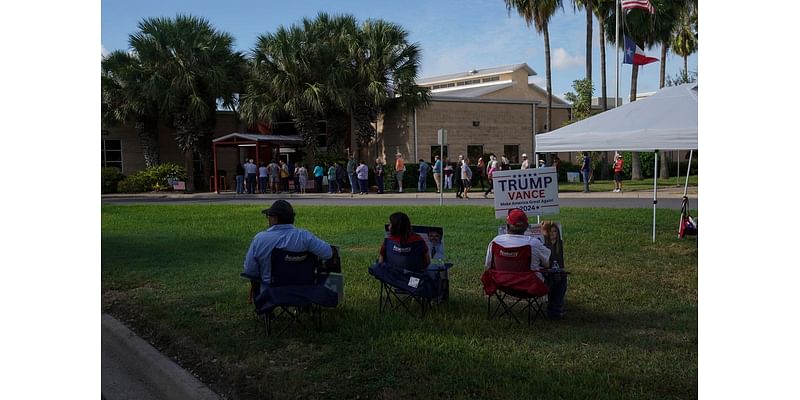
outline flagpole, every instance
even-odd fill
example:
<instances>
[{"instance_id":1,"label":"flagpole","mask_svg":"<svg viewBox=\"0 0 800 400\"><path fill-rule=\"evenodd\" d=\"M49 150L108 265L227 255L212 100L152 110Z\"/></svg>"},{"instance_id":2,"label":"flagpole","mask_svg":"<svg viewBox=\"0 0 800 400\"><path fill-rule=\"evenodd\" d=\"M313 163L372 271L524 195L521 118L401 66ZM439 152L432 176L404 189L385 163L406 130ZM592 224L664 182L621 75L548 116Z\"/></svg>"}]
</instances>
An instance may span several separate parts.
<instances>
[{"instance_id":1,"label":"flagpole","mask_svg":"<svg viewBox=\"0 0 800 400\"><path fill-rule=\"evenodd\" d=\"M616 81L615 104L615 108L619 106L619 73L620 67L619 62L619 35L620 5L620 1L616 0L615 12L616 30L616 57L615 61L616 75Z\"/></svg>"}]
</instances>

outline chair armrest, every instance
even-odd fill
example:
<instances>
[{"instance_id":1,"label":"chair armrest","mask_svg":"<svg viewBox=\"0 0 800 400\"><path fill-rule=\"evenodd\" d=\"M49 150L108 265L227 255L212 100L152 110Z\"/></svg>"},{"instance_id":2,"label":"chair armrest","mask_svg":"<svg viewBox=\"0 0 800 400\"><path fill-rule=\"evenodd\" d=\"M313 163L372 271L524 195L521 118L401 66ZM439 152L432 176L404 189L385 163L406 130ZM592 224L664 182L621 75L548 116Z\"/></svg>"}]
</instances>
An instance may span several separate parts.
<instances>
[{"instance_id":1,"label":"chair armrest","mask_svg":"<svg viewBox=\"0 0 800 400\"><path fill-rule=\"evenodd\" d=\"M544 274L557 274L566 275L570 274L570 272L563 269L554 270L550 268L545 268L547 269L540 269L535 271Z\"/></svg>"}]
</instances>

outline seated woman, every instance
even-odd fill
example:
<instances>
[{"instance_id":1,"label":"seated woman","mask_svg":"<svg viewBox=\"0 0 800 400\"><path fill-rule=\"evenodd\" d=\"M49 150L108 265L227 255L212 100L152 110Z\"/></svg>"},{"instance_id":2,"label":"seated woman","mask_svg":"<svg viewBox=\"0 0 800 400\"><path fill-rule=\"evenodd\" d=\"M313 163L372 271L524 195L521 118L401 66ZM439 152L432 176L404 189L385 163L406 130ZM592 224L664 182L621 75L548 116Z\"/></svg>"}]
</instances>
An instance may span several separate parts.
<instances>
[{"instance_id":1,"label":"seated woman","mask_svg":"<svg viewBox=\"0 0 800 400\"><path fill-rule=\"evenodd\" d=\"M412 231L410 219L405 213L399 212L395 212L389 218L389 237L384 240L380 250L379 259L379 263L387 262L401 266L408 269L416 269L422 271L426 270L430 263L430 255L429 250L423 238L419 235ZM387 249L387 243L397 244L391 248Z\"/></svg>"}]
</instances>

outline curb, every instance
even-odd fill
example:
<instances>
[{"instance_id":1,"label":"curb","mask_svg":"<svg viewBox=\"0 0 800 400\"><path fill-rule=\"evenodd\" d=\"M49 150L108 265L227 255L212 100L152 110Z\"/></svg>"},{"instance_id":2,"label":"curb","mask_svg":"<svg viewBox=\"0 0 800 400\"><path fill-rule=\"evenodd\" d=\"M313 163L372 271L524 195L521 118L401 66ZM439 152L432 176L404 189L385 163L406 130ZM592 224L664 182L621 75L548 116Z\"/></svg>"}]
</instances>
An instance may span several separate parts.
<instances>
[{"instance_id":1,"label":"curb","mask_svg":"<svg viewBox=\"0 0 800 400\"><path fill-rule=\"evenodd\" d=\"M101 334L104 343L113 347L113 351L124 356L127 367L135 371L146 380L149 387L164 399L175 399L220 400L219 396L204 384L141 338L135 335L132 331L119 321L107 314L103 313Z\"/></svg>"}]
</instances>

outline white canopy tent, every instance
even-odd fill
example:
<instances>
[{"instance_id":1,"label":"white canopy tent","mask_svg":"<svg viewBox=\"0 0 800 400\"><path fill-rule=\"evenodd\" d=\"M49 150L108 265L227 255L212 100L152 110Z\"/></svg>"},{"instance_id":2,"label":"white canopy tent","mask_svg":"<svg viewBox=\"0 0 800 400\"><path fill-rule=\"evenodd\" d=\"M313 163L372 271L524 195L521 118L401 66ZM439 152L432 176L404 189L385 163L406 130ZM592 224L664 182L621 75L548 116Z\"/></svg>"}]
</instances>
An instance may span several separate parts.
<instances>
[{"instance_id":1,"label":"white canopy tent","mask_svg":"<svg viewBox=\"0 0 800 400\"><path fill-rule=\"evenodd\" d=\"M535 152L613 151L697 150L698 146L698 84L697 82L673 87L663 88L651 96L596 115L553 131L535 136L536 142ZM657 199L657 180L654 180L653 227L653 241L655 241L655 218ZM658 172L658 157L655 157L655 167L654 171ZM688 171L684 193L688 185Z\"/></svg>"}]
</instances>

